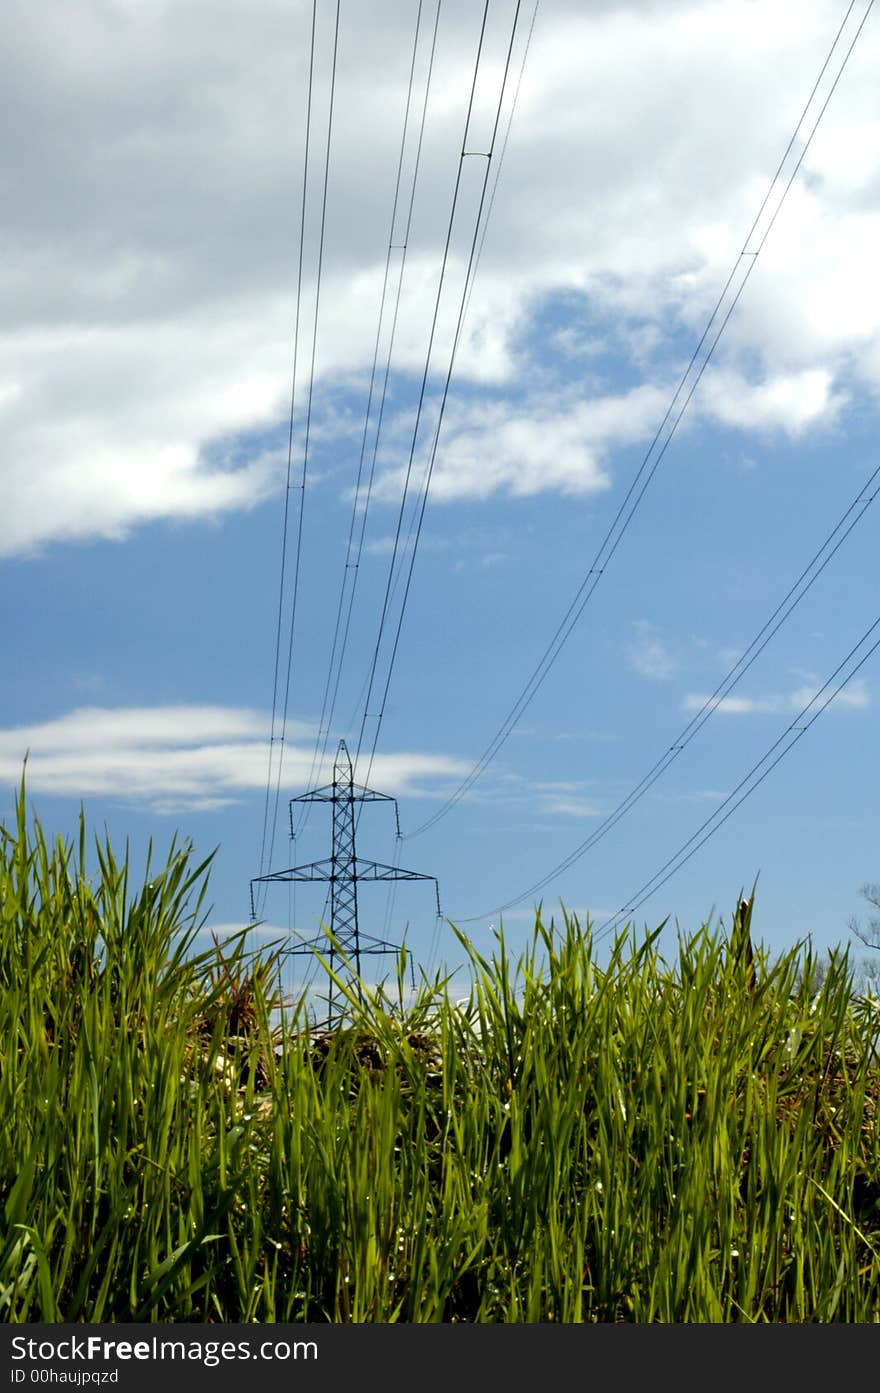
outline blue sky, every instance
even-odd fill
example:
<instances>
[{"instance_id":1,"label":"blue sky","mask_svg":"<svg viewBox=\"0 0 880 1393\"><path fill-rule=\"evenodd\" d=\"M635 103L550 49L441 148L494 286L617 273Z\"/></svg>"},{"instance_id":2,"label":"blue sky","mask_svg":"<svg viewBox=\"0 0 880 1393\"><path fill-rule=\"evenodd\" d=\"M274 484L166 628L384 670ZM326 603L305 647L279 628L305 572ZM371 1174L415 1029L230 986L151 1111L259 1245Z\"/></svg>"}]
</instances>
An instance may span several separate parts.
<instances>
[{"instance_id":1,"label":"blue sky","mask_svg":"<svg viewBox=\"0 0 880 1393\"><path fill-rule=\"evenodd\" d=\"M14 0L4 34L6 129L0 380L0 561L8 660L0 688L0 811L8 818L27 749L30 798L47 828L69 836L80 808L138 856L180 831L205 855L214 848L211 924L221 932L248 922L250 877L259 874L269 758L295 324L299 325L280 670L289 644L300 506L303 510L279 817L270 869L329 856L329 809L314 809L294 848L286 838L286 799L305 791L319 737L356 747L410 453L405 540L430 458L487 162L466 158L443 280L440 275L483 7L444 0L414 194L415 151L436 3L422 4L395 230L390 223L419 5L341 3L320 293L316 293L335 5L319 0L302 263L299 243L311 5L117 1L34 7ZM358 828L359 854L438 877L443 911L486 948L501 905L510 939L524 941L535 907L526 891L581 845L670 747L752 641L876 469L880 312L875 250L880 238L880 30L870 14L806 153L803 148L868 5L804 1L797 13L775 0L577 5L545 0L520 7L506 87L501 86L516 4L491 3L467 149L486 151L500 97L500 125L483 210L495 190L437 438L417 551L401 550L374 682L381 693L410 559L413 572L381 726L370 716L357 775L373 787L400 799L401 845L388 809L368 807ZM719 833L634 912L636 924L696 926L758 880L755 932L777 950L809 934L820 948L847 938L862 883L877 878L878 655L873 656ZM607 920L680 848L779 738L877 617L877 516L873 505L733 692L630 813L540 893L545 905ZM467 777L517 701L611 529L722 289L744 246L761 253L676 433L558 659L484 774L430 830L410 836ZM436 935L430 886L362 890L364 930L410 944L417 960L461 961L449 928ZM362 521L363 547L334 720L320 728L337 601ZM324 895L278 888L265 898L265 933L316 930ZM745 240L841 24L844 29L755 234ZM375 346L389 385L377 438L378 385L366 418ZM364 480L375 463L369 507L354 490L367 420ZM398 249L411 192L412 218L405 259ZM772 227L786 180L804 157Z\"/></svg>"}]
</instances>

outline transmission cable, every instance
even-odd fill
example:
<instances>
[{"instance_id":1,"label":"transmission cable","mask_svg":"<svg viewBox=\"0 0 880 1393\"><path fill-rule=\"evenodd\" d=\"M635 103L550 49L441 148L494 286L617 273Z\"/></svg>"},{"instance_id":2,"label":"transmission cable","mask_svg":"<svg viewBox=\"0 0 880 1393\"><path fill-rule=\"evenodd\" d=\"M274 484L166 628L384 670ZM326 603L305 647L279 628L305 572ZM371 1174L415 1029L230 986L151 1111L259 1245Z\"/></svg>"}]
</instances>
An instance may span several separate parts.
<instances>
[{"instance_id":1,"label":"transmission cable","mask_svg":"<svg viewBox=\"0 0 880 1393\"><path fill-rule=\"evenodd\" d=\"M317 739L307 786L312 787L318 769L322 766L326 756L349 637L355 595L374 480L379 440L381 435L402 292L402 287L420 165L442 0L437 1L407 214L402 242L395 243L395 230L409 124L423 5L420 0L410 67L403 128L394 195L379 314L346 555L333 635L329 668L324 690ZM395 249L401 251L390 331L367 485L362 497L362 481L373 406L382 329L385 319L392 254ZM312 807L312 803L303 803L300 808L297 832L305 825ZM360 514L360 529L356 540L355 531Z\"/></svg>"},{"instance_id":2,"label":"transmission cable","mask_svg":"<svg viewBox=\"0 0 880 1393\"><path fill-rule=\"evenodd\" d=\"M461 154L459 158L445 243L418 402L415 423L405 477L377 638L369 670L364 708L354 763L356 767L362 746L382 637L384 633L401 534L419 427L424 404L431 359L447 265L464 164L467 133L472 112L490 0L485 0L482 20L466 116Z\"/></svg>"},{"instance_id":3,"label":"transmission cable","mask_svg":"<svg viewBox=\"0 0 880 1393\"><path fill-rule=\"evenodd\" d=\"M436 812L403 838L408 841L430 829L462 799L494 759L530 705L583 612L630 523L672 439L737 304L797 174L875 0L870 1L765 230L755 250L749 250L749 243L773 192L853 8L852 0L814 85L806 105L759 210L689 362L639 468L585 576L543 654L513 706L473 769ZM672 422L665 439L652 463L651 458L681 396L730 289L744 262L745 272Z\"/></svg>"},{"instance_id":4,"label":"transmission cable","mask_svg":"<svg viewBox=\"0 0 880 1393\"><path fill-rule=\"evenodd\" d=\"M764 780L788 752L800 739L880 646L880 637L876 638L869 648L806 722L801 724L806 715L854 656L880 625L879 615L834 671L781 735L713 813L662 867L630 897L616 914L612 915L599 926L595 939L613 931L623 918L634 912L679 870L727 820L742 803ZM793 736L750 787L746 787L755 775L789 736ZM725 808L729 810L719 817ZM735 796L744 789L740 797Z\"/></svg>"},{"instance_id":5,"label":"transmission cable","mask_svg":"<svg viewBox=\"0 0 880 1393\"><path fill-rule=\"evenodd\" d=\"M470 923L507 910L532 897L578 861L590 850L634 807L684 750L740 681L807 593L880 493L880 484L865 498L865 492L880 478L880 464L870 477L761 629L715 689L661 757L608 816L562 861L519 895L482 914L456 919L456 923ZM832 542L856 508L858 510L832 546Z\"/></svg>"},{"instance_id":6,"label":"transmission cable","mask_svg":"<svg viewBox=\"0 0 880 1393\"><path fill-rule=\"evenodd\" d=\"M471 258L465 284L464 310L459 316L459 327L453 349L453 357L457 351L462 326L466 320L498 189L529 52L533 36L540 0L536 0L525 44L515 89L506 125L505 133L496 167L495 177L483 224L476 258ZM370 684L371 673L368 672L347 728L352 727ZM417 521L416 516L418 510L416 504L403 552L412 547L415 538ZM390 589L388 595L389 605L393 600L403 572L401 567L389 580Z\"/></svg>"},{"instance_id":7,"label":"transmission cable","mask_svg":"<svg viewBox=\"0 0 880 1393\"><path fill-rule=\"evenodd\" d=\"M362 747L372 690L388 609L388 603L407 498L407 493L421 417L444 278L464 162L469 154L485 158L486 163L456 326L431 449L417 509L417 522L410 551L409 566L380 707L375 715L376 723L368 765L367 782L374 759L400 639L439 441L458 346L461 334L468 287L474 265L493 156L510 67L521 5L518 0L515 10L488 152L467 152L467 139L484 38L488 3L485 8L471 90L437 297L404 488L386 594L371 670L369 687L357 747L358 757Z\"/></svg>"},{"instance_id":8,"label":"transmission cable","mask_svg":"<svg viewBox=\"0 0 880 1393\"><path fill-rule=\"evenodd\" d=\"M334 30L326 143L316 279L315 311L312 340L304 441L299 513L297 526L295 558L281 732L278 741L279 749L267 864L271 866L276 832L289 702L302 547L305 493L307 478L314 386L314 373L316 356L325 237L337 65L341 0L337 0ZM264 883L263 900L264 905L267 891Z\"/></svg>"},{"instance_id":9,"label":"transmission cable","mask_svg":"<svg viewBox=\"0 0 880 1393\"><path fill-rule=\"evenodd\" d=\"M272 713L271 717L268 768L259 865L261 877L266 871L266 852L273 771L278 692L289 519L297 365L299 349L299 336L308 172L314 72L316 17L317 0L313 0L303 173L293 354L292 383L291 388L286 480L283 520L280 576L274 662Z\"/></svg>"},{"instance_id":10,"label":"transmission cable","mask_svg":"<svg viewBox=\"0 0 880 1393\"><path fill-rule=\"evenodd\" d=\"M467 318L473 287L478 273L489 224L491 219L518 102L524 74L531 45L540 4L540 0L535 0L535 3L525 45L498 161L495 177L483 227L479 246L475 260L466 299L463 318Z\"/></svg>"},{"instance_id":11,"label":"transmission cable","mask_svg":"<svg viewBox=\"0 0 880 1393\"><path fill-rule=\"evenodd\" d=\"M502 145L496 167L496 173L485 217L476 258L471 260L466 281L464 309L459 318L460 328L467 317L473 290L494 206L526 65L534 31L540 0L536 0L524 49ZM372 673L368 671L353 713L346 728L352 728L370 685ZM389 576L388 605L392 601L400 581L403 569ZM412 546L415 536L416 522L415 511L403 551ZM460 335L460 329L453 352L455 353Z\"/></svg>"}]
</instances>

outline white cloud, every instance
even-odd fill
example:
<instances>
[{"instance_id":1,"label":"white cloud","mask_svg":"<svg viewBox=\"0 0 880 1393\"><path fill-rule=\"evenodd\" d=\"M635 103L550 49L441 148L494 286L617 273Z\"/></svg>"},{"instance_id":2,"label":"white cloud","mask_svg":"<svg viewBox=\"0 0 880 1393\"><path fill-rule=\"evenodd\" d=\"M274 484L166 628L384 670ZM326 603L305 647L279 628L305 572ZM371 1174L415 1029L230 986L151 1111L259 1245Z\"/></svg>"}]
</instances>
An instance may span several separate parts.
<instances>
[{"instance_id":1,"label":"white cloud","mask_svg":"<svg viewBox=\"0 0 880 1393\"><path fill-rule=\"evenodd\" d=\"M866 681L857 678L850 682L834 699L832 706L858 710L869 709L871 702ZM811 702L818 692L819 688L818 684L800 688L791 694L792 705L797 709L801 709ZM828 695L827 691L822 700Z\"/></svg>"},{"instance_id":2,"label":"white cloud","mask_svg":"<svg viewBox=\"0 0 880 1393\"><path fill-rule=\"evenodd\" d=\"M600 815L600 810L590 800L561 795L553 795L548 793L541 796L536 811L542 816L560 816L577 818L596 817Z\"/></svg>"},{"instance_id":3,"label":"white cloud","mask_svg":"<svg viewBox=\"0 0 880 1393\"><path fill-rule=\"evenodd\" d=\"M726 798L726 791L715 789L698 789L689 791L673 793L656 792L651 796L656 800L662 802L695 802L718 801Z\"/></svg>"},{"instance_id":4,"label":"white cloud","mask_svg":"<svg viewBox=\"0 0 880 1393\"><path fill-rule=\"evenodd\" d=\"M630 664L640 675L653 680L669 680L677 670L678 664L663 642L653 634L653 626L643 620L634 626L639 631L637 639L627 650L627 657Z\"/></svg>"},{"instance_id":5,"label":"white cloud","mask_svg":"<svg viewBox=\"0 0 880 1393\"><path fill-rule=\"evenodd\" d=\"M267 446L238 454L229 442L283 425L289 396L309 14L280 0L151 5L9 1L3 31L7 140L2 151L4 255L0 273L0 555L22 554L61 538L120 537L147 519L202 517L251 506L280 485L280 458ZM665 381L686 337L695 339L738 251L841 18L833 0L804 0L794 27L788 0L674 0L667 4L574 5L542 5L455 372L499 396L493 420L460 419L444 438L435 478L435 498L487 498L499 490L524 498L543 488L584 495L609 485L611 448L645 435L663 392L657 385L565 404L534 332L536 311L554 296L569 308L547 331L555 348L599 371L604 342L623 345L634 381ZM738 428L801 430L840 419L849 394L880 390L880 303L872 293L879 230L880 132L875 89L880 30L868 23L693 406ZM318 387L345 384L361 391L373 352L415 9L382 0L343 12L316 365ZM443 14L395 345L395 367L420 376L426 351L480 16L470 6ZM445 373L482 170L468 160L435 343L434 376ZM315 149L309 193L298 383L304 390L311 346L322 159ZM494 6L474 129L475 149L486 136L512 6ZM320 16L314 130L325 129L331 34ZM545 410L534 392L523 407L520 388L528 379L550 389ZM319 439L326 404L318 394L314 427Z\"/></svg>"},{"instance_id":6,"label":"white cloud","mask_svg":"<svg viewBox=\"0 0 880 1393\"><path fill-rule=\"evenodd\" d=\"M498 492L524 498L550 489L576 497L606 491L611 482L602 458L612 445L634 442L653 432L668 400L668 392L646 385L627 392L585 400L573 399L569 393L529 401L524 407L496 400L452 405L444 417L441 442L431 482L431 498L437 503L469 498L485 499ZM375 496L390 501L399 498L407 468L405 462L384 472L376 482ZM417 488L425 472L417 472L410 487Z\"/></svg>"},{"instance_id":7,"label":"white cloud","mask_svg":"<svg viewBox=\"0 0 880 1393\"><path fill-rule=\"evenodd\" d=\"M191 744L196 735L208 743L239 738L269 739L267 719L251 709L193 705L174 705L162 707L105 708L97 706L83 707L50 721L0 732L0 754L7 757L23 748L47 753L117 749L136 745L140 747L163 746L172 748ZM308 726L296 728L295 734L308 734Z\"/></svg>"},{"instance_id":8,"label":"white cloud","mask_svg":"<svg viewBox=\"0 0 880 1393\"><path fill-rule=\"evenodd\" d=\"M827 426L835 421L848 401L847 393L832 390L832 373L825 369L806 369L800 372L778 375L756 384L749 383L738 373L728 370L708 374L701 385L700 409L702 414L743 430L765 431L779 429L794 437L820 422Z\"/></svg>"},{"instance_id":9,"label":"white cloud","mask_svg":"<svg viewBox=\"0 0 880 1393\"><path fill-rule=\"evenodd\" d=\"M269 720L264 714L247 709L195 705L148 708L81 708L42 724L0 730L0 778L12 786L18 783L27 754L27 787L34 793L73 797L104 796L126 803L142 802L159 814L220 810L246 793L265 788L267 779ZM377 755L372 766L370 785L390 794L428 795L424 783L461 777L470 766L451 758L412 751ZM304 723L288 722L283 769L285 786L306 787L311 771L315 730ZM331 755L325 774L330 778Z\"/></svg>"},{"instance_id":10,"label":"white cloud","mask_svg":"<svg viewBox=\"0 0 880 1393\"><path fill-rule=\"evenodd\" d=\"M217 306L212 316L195 316L182 325L175 322L52 329L23 337L8 333L0 338L0 376L16 374L18 395L0 411L4 437L0 555L32 550L51 538L121 537L136 523L157 518L206 516L255 505L277 486L283 463L281 452L260 451L241 464L230 447L202 453L225 435L252 428L281 410L280 371L285 360L280 324L268 344L238 327L234 306Z\"/></svg>"},{"instance_id":11,"label":"white cloud","mask_svg":"<svg viewBox=\"0 0 880 1393\"><path fill-rule=\"evenodd\" d=\"M212 939L216 938L222 946L223 941L242 934L243 930L246 930L245 944L247 949L265 946L267 942L271 944L286 942L290 937L290 928L263 922L258 924L244 924L232 922L205 923L199 930L197 937Z\"/></svg>"},{"instance_id":12,"label":"white cloud","mask_svg":"<svg viewBox=\"0 0 880 1393\"><path fill-rule=\"evenodd\" d=\"M789 704L786 699L774 696L765 698L750 698L739 696L721 698L712 708L722 714L741 715L763 713L763 714L790 710ZM681 705L684 711L700 711L710 698L701 694L688 694Z\"/></svg>"},{"instance_id":13,"label":"white cloud","mask_svg":"<svg viewBox=\"0 0 880 1393\"><path fill-rule=\"evenodd\" d=\"M630 650L629 658L632 664L642 675L653 679L664 680L670 678L676 670L676 663L661 643L656 640L644 641L639 648Z\"/></svg>"},{"instance_id":14,"label":"white cloud","mask_svg":"<svg viewBox=\"0 0 880 1393\"><path fill-rule=\"evenodd\" d=\"M392 534L365 541L363 550L366 554L390 558L394 552L396 544L398 558L404 555L408 555L411 543L409 538L396 538ZM420 551L443 551L449 549L451 544L448 538L428 535L421 538L419 543Z\"/></svg>"},{"instance_id":15,"label":"white cloud","mask_svg":"<svg viewBox=\"0 0 880 1393\"><path fill-rule=\"evenodd\" d=\"M722 698L715 708L720 714L735 715L772 714L796 714L805 709L818 693L819 684L808 686L803 686L787 694L771 694L760 697L730 696ZM870 707L871 701L866 681L857 678L847 685L832 701L829 708L863 710ZM698 711L713 698L702 694L687 694L682 703L683 711ZM830 693L826 691L809 714L813 715Z\"/></svg>"},{"instance_id":16,"label":"white cloud","mask_svg":"<svg viewBox=\"0 0 880 1393\"><path fill-rule=\"evenodd\" d=\"M593 359L599 357L608 347L606 341L599 337L591 335L574 325L557 330L553 333L550 340L551 344L567 357L574 359Z\"/></svg>"},{"instance_id":17,"label":"white cloud","mask_svg":"<svg viewBox=\"0 0 880 1393\"><path fill-rule=\"evenodd\" d=\"M735 665L738 665L744 654L744 647L723 646L717 649L715 660L717 664L722 670L726 672Z\"/></svg>"},{"instance_id":18,"label":"white cloud","mask_svg":"<svg viewBox=\"0 0 880 1393\"><path fill-rule=\"evenodd\" d=\"M586 794L587 784L581 780L532 780L506 771L497 777L494 788L482 789L478 788L469 794L469 800L476 803L500 804L511 809L523 809L532 820L535 816L544 817L588 818L600 816L602 811ZM532 825L525 823L513 825Z\"/></svg>"}]
</instances>

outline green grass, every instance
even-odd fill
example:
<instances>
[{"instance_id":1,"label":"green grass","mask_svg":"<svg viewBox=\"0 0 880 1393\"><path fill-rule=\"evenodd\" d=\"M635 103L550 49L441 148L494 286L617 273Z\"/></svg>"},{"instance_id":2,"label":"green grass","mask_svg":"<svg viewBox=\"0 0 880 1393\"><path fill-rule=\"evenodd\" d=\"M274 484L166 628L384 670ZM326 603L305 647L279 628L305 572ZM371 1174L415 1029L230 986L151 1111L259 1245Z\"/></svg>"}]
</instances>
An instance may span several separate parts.
<instances>
[{"instance_id":1,"label":"green grass","mask_svg":"<svg viewBox=\"0 0 880 1393\"><path fill-rule=\"evenodd\" d=\"M0 1317L4 1322L113 1321L586 1322L874 1321L880 1314L880 1201L878 1011L854 998L848 958L836 956L818 993L810 990L814 964L805 947L774 958L758 949L752 962L707 928L679 941L671 964L659 952L659 935L621 934L599 962L588 927L565 915L558 927L538 919L526 950L514 957L500 932L489 958L459 937L473 979L469 1001L456 1006L442 981L424 981L412 1001L403 992L405 962L390 987L350 990L348 1017L334 1032L309 1033L303 1003L288 1010L278 1030L271 961L247 955L244 939L198 952L207 869L178 847L136 887L107 844L98 846L98 874L87 876L85 827L75 847L50 842L26 814L23 787L15 826L0 834Z\"/></svg>"}]
</instances>

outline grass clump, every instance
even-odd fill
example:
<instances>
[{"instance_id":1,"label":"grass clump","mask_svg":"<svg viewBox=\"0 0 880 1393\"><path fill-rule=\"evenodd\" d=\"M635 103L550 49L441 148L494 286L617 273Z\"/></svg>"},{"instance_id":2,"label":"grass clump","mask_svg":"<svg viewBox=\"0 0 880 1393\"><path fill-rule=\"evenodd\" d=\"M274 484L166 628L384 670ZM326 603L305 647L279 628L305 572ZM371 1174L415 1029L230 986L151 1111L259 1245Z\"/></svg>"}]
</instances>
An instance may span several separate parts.
<instances>
[{"instance_id":1,"label":"grass clump","mask_svg":"<svg viewBox=\"0 0 880 1393\"><path fill-rule=\"evenodd\" d=\"M741 952L748 921L739 910L732 942L705 927L679 942L672 965L661 956L658 936L621 933L600 964L589 929L565 914L558 927L537 917L531 943L513 958L501 931L489 957L458 936L473 973L469 999L455 1004L439 978L405 999L402 960L396 991L338 980L350 1008L335 1030L311 1029L300 1001L275 1025L271 961L247 955L243 940L197 952L207 866L180 847L137 889L106 843L98 847L98 874L88 878L84 825L76 847L47 841L38 823L27 824L23 788L14 829L2 831L0 862L0 1318L6 1322L108 1321L603 1322L874 1321L880 1314L880 1174L876 1109L880 1088L876 1007L854 998L848 958L837 954L817 992L810 952Z\"/></svg>"}]
</instances>

